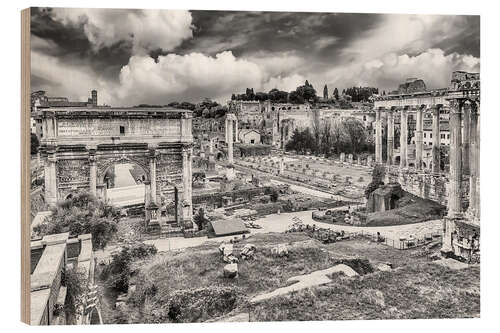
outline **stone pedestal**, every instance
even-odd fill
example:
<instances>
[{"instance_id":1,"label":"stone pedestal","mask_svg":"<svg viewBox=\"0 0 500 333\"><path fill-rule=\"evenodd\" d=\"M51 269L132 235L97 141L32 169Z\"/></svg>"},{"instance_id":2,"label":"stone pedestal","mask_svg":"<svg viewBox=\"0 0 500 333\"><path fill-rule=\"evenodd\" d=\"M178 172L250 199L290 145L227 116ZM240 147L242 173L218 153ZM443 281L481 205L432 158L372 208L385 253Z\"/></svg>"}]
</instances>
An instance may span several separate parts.
<instances>
[{"instance_id":1,"label":"stone pedestal","mask_svg":"<svg viewBox=\"0 0 500 333\"><path fill-rule=\"evenodd\" d=\"M56 163L56 159L53 154L49 154L46 161L44 169L45 191L45 202L50 206L54 206L57 202L58 197L57 196L57 186Z\"/></svg>"},{"instance_id":2,"label":"stone pedestal","mask_svg":"<svg viewBox=\"0 0 500 333\"><path fill-rule=\"evenodd\" d=\"M96 197L101 200L105 202L107 202L107 189L106 184L102 183L101 184L97 184L96 189Z\"/></svg>"},{"instance_id":3,"label":"stone pedestal","mask_svg":"<svg viewBox=\"0 0 500 333\"><path fill-rule=\"evenodd\" d=\"M367 157L367 166L372 167L373 165L373 159L371 155Z\"/></svg>"},{"instance_id":4,"label":"stone pedestal","mask_svg":"<svg viewBox=\"0 0 500 333\"><path fill-rule=\"evenodd\" d=\"M230 166L226 167L226 178L231 181L232 180L234 180L236 174L235 173L234 167L233 166Z\"/></svg>"}]
</instances>

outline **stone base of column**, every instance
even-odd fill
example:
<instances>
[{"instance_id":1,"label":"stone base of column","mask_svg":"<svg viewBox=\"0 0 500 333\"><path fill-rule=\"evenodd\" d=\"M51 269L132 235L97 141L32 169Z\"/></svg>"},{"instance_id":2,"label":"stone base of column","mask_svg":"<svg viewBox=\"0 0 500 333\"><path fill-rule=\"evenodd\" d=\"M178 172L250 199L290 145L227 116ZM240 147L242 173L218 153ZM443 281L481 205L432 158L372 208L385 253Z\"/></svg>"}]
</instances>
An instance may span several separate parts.
<instances>
[{"instance_id":1,"label":"stone base of column","mask_svg":"<svg viewBox=\"0 0 500 333\"><path fill-rule=\"evenodd\" d=\"M456 222L465 220L462 214L456 214L456 216L451 217L446 215L443 219L443 242L441 252L444 256L451 254L455 255L455 248L453 242L457 240L453 238L453 234L456 230Z\"/></svg>"},{"instance_id":2,"label":"stone base of column","mask_svg":"<svg viewBox=\"0 0 500 333\"><path fill-rule=\"evenodd\" d=\"M235 171L233 166L231 166L226 168L226 178L229 180L233 180L235 177Z\"/></svg>"}]
</instances>

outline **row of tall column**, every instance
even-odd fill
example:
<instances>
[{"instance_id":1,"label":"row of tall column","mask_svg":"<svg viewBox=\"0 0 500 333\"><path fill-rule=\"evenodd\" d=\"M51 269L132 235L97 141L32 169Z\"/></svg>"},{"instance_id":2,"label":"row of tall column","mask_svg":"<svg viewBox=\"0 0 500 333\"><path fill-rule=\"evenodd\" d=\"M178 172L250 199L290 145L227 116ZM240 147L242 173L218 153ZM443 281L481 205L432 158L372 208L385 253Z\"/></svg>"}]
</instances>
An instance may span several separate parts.
<instances>
[{"instance_id":1,"label":"row of tall column","mask_svg":"<svg viewBox=\"0 0 500 333\"><path fill-rule=\"evenodd\" d=\"M460 217L465 213L470 217L474 219L480 219L480 190L479 186L480 174L480 131L479 122L480 114L478 101L468 101L465 99L454 99L450 101L450 181L448 197L448 216L452 218ZM463 175L469 175L469 206L467 212L463 212L462 205L462 184Z\"/></svg>"},{"instance_id":2,"label":"row of tall column","mask_svg":"<svg viewBox=\"0 0 500 333\"><path fill-rule=\"evenodd\" d=\"M409 166L408 151L408 106L400 110L400 167L405 168ZM419 170L423 168L423 108L419 107L416 111L416 124L415 139L416 143L415 164L415 168ZM387 156L386 165L392 165L394 160L394 112L398 110L394 108L389 110L384 110L387 116ZM376 127L375 150L376 163L383 163L382 156L382 119L381 115L382 109L376 110ZM439 159L439 107L435 107L435 112L433 120L433 162ZM439 163L433 163L433 170L437 171L439 167Z\"/></svg>"},{"instance_id":3,"label":"row of tall column","mask_svg":"<svg viewBox=\"0 0 500 333\"><path fill-rule=\"evenodd\" d=\"M450 165L448 196L448 216L457 216L462 214L462 183L463 175L469 175L469 208L467 213L474 218L480 218L480 192L479 188L480 178L480 157L479 102L462 98L450 99L450 147L449 155ZM441 173L441 152L440 113L443 105L432 106L432 173ZM408 168L408 107L400 109L401 120L400 141L400 168ZM416 123L415 140L416 144L415 163L415 168L420 171L423 166L423 112L424 106L416 108ZM387 110L387 164L392 165L394 154L394 116L393 112L398 109ZM377 163L382 163L382 132L381 109L377 109L376 114L376 145L375 154Z\"/></svg>"}]
</instances>

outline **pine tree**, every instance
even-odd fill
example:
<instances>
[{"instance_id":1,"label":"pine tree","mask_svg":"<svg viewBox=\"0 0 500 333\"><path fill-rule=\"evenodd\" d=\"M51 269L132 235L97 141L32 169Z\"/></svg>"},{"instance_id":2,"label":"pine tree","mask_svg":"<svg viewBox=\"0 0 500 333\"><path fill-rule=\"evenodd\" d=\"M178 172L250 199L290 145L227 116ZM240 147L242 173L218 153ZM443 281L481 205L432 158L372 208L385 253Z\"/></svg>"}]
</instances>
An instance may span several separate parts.
<instances>
[{"instance_id":1,"label":"pine tree","mask_svg":"<svg viewBox=\"0 0 500 333\"><path fill-rule=\"evenodd\" d=\"M323 92L323 97L325 100L329 98L328 89L327 85L325 84Z\"/></svg>"},{"instance_id":2,"label":"pine tree","mask_svg":"<svg viewBox=\"0 0 500 333\"><path fill-rule=\"evenodd\" d=\"M337 88L334 89L334 94L333 94L336 100L340 99L339 98L339 93Z\"/></svg>"}]
</instances>

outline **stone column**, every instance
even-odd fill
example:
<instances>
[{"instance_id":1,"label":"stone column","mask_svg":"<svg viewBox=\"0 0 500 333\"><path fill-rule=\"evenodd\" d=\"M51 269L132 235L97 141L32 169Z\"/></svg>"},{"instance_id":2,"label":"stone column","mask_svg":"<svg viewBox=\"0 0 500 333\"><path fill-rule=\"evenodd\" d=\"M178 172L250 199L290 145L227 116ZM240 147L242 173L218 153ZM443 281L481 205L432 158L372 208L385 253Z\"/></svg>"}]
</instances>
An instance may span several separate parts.
<instances>
[{"instance_id":1,"label":"stone column","mask_svg":"<svg viewBox=\"0 0 500 333\"><path fill-rule=\"evenodd\" d=\"M238 123L238 119L236 118L234 122L235 124L235 142L239 142L239 136Z\"/></svg>"},{"instance_id":2,"label":"stone column","mask_svg":"<svg viewBox=\"0 0 500 333\"><path fill-rule=\"evenodd\" d=\"M450 172L448 200L448 217L459 217L461 213L461 196L462 169L461 132L461 113L463 106L463 101L457 100L451 100L450 103Z\"/></svg>"},{"instance_id":3,"label":"stone column","mask_svg":"<svg viewBox=\"0 0 500 333\"><path fill-rule=\"evenodd\" d=\"M386 160L387 165L392 165L393 163L393 158L394 152L393 154L394 146L394 116L393 111L392 109L388 111L387 116L387 126L388 124L387 131L388 131L387 136L387 162Z\"/></svg>"},{"instance_id":4,"label":"stone column","mask_svg":"<svg viewBox=\"0 0 500 333\"><path fill-rule=\"evenodd\" d=\"M422 117L423 109L424 108L420 107L417 109L416 124L416 154L415 167L418 171L422 169L422 164L423 142L423 119Z\"/></svg>"},{"instance_id":5,"label":"stone column","mask_svg":"<svg viewBox=\"0 0 500 333\"><path fill-rule=\"evenodd\" d=\"M473 109L470 113L470 170L469 177L470 175L469 204L468 212L472 217L476 217L477 199L477 173L479 165L477 143L478 135L477 131L478 127L478 116L477 111Z\"/></svg>"},{"instance_id":6,"label":"stone column","mask_svg":"<svg viewBox=\"0 0 500 333\"><path fill-rule=\"evenodd\" d=\"M192 227L191 223L192 213L192 147L184 146L182 150L183 166L183 174L182 178L183 184L183 197L182 204L183 218L184 226L190 228Z\"/></svg>"},{"instance_id":7,"label":"stone column","mask_svg":"<svg viewBox=\"0 0 500 333\"><path fill-rule=\"evenodd\" d=\"M145 212L146 218L146 222L149 223L151 218L150 210L148 208L150 207L151 203L151 184L150 180L145 180L144 183L144 187L145 189L144 194Z\"/></svg>"},{"instance_id":8,"label":"stone column","mask_svg":"<svg viewBox=\"0 0 500 333\"><path fill-rule=\"evenodd\" d=\"M89 155L90 173L90 180L89 184L90 186L90 192L95 198L97 195L97 173L96 158L94 154Z\"/></svg>"},{"instance_id":9,"label":"stone column","mask_svg":"<svg viewBox=\"0 0 500 333\"><path fill-rule=\"evenodd\" d=\"M376 163L382 163L382 134L381 113L381 108L376 109L376 127L375 148L375 155Z\"/></svg>"},{"instance_id":10,"label":"stone column","mask_svg":"<svg viewBox=\"0 0 500 333\"><path fill-rule=\"evenodd\" d=\"M407 119L407 108L406 110L405 108L401 110L400 143L400 167L402 168L406 168L407 166L407 138L408 134Z\"/></svg>"},{"instance_id":11,"label":"stone column","mask_svg":"<svg viewBox=\"0 0 500 333\"><path fill-rule=\"evenodd\" d=\"M232 164L234 162L233 155L233 133L232 120L230 119L228 119L228 124L229 126L227 127L228 145L228 162Z\"/></svg>"},{"instance_id":12,"label":"stone column","mask_svg":"<svg viewBox=\"0 0 500 333\"><path fill-rule=\"evenodd\" d=\"M432 173L440 173L441 170L440 165L441 164L440 159L440 111L441 105L436 105L433 109L432 135Z\"/></svg>"},{"instance_id":13,"label":"stone column","mask_svg":"<svg viewBox=\"0 0 500 333\"><path fill-rule=\"evenodd\" d=\"M150 174L151 194L151 198L150 203L156 205L157 203L157 195L156 174L156 158L157 154L156 147L150 145L149 150Z\"/></svg>"},{"instance_id":14,"label":"stone column","mask_svg":"<svg viewBox=\"0 0 500 333\"><path fill-rule=\"evenodd\" d=\"M464 175L470 175L470 155L469 157L470 151L470 104L468 105L464 105L462 118L463 122L462 133L462 171Z\"/></svg>"},{"instance_id":15,"label":"stone column","mask_svg":"<svg viewBox=\"0 0 500 333\"><path fill-rule=\"evenodd\" d=\"M480 104L477 100L475 106L477 117L477 123L475 128L473 127L475 131L476 137L475 162L476 184L476 188L475 211L475 215L477 219L480 219L481 214L480 199Z\"/></svg>"},{"instance_id":16,"label":"stone column","mask_svg":"<svg viewBox=\"0 0 500 333\"><path fill-rule=\"evenodd\" d=\"M57 202L57 189L56 162L57 160L54 153L49 153L46 161L44 169L45 187L45 202L50 206L54 206Z\"/></svg>"}]
</instances>

